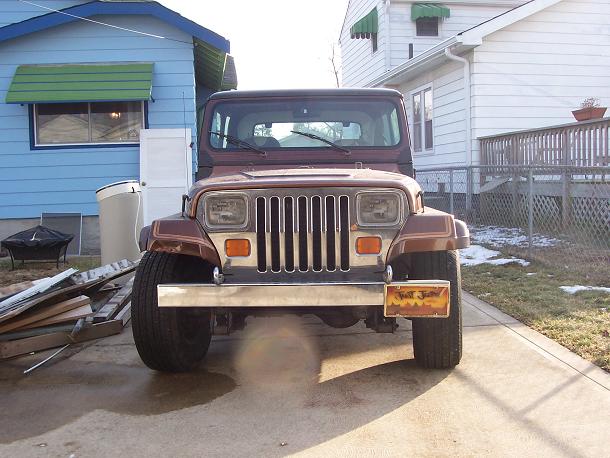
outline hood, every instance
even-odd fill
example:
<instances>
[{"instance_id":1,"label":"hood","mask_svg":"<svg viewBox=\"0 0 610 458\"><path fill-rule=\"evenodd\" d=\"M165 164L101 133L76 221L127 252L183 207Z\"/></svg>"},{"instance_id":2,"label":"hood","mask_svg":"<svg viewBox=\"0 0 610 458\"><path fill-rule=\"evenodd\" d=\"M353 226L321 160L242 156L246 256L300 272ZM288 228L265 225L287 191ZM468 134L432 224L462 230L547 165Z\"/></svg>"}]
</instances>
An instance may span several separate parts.
<instances>
[{"instance_id":1,"label":"hood","mask_svg":"<svg viewBox=\"0 0 610 458\"><path fill-rule=\"evenodd\" d=\"M189 194L192 203L191 208L195 208L199 197L207 191L279 188L330 187L395 188L405 192L412 213L416 213L422 210L421 189L414 179L402 174L370 169L319 169L300 168L292 169L249 171L226 175L215 176L197 181L193 186Z\"/></svg>"}]
</instances>

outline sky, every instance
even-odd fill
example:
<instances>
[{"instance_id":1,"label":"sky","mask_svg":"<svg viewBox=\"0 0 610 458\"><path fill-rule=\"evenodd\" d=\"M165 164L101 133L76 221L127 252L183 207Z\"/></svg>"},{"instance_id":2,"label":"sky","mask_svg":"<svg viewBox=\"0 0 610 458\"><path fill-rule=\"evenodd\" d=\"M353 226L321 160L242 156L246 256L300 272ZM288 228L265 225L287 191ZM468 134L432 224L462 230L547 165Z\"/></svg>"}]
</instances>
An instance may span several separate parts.
<instances>
[{"instance_id":1,"label":"sky","mask_svg":"<svg viewBox=\"0 0 610 458\"><path fill-rule=\"evenodd\" d=\"M340 64L338 40L348 0L266 0L262 1L242 0L201 1L187 0L159 0L162 4L171 9L230 40L232 53L236 62L239 89L308 88L337 87L330 59L334 43L337 64Z\"/></svg>"}]
</instances>

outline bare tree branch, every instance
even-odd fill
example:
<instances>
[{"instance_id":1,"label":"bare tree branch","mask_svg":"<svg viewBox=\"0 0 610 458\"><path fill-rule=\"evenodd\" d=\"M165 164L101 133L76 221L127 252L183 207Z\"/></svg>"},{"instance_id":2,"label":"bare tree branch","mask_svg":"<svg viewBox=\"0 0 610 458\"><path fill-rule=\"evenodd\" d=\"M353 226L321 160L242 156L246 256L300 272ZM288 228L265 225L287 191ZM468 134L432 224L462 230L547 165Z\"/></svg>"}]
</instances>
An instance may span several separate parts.
<instances>
[{"instance_id":1,"label":"bare tree branch","mask_svg":"<svg viewBox=\"0 0 610 458\"><path fill-rule=\"evenodd\" d=\"M335 43L331 43L331 56L329 59L331 63L336 82L337 89L338 88L340 87L339 74L339 69L338 69L335 61L336 57L335 48Z\"/></svg>"}]
</instances>

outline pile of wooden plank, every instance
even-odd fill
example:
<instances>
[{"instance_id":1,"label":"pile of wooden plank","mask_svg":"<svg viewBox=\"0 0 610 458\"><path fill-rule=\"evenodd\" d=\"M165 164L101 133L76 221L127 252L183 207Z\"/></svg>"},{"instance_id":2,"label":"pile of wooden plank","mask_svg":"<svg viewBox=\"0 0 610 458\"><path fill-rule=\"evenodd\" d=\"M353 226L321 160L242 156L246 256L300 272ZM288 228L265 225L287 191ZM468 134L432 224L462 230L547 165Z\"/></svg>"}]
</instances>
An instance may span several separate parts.
<instances>
[{"instance_id":1,"label":"pile of wooden plank","mask_svg":"<svg viewBox=\"0 0 610 458\"><path fill-rule=\"evenodd\" d=\"M24 282L0 289L0 359L4 359L74 343L78 343L120 333L130 318L130 304L133 276L137 263L124 260L85 272L80 273L75 269L69 269L53 277L41 279L33 282Z\"/></svg>"}]
</instances>

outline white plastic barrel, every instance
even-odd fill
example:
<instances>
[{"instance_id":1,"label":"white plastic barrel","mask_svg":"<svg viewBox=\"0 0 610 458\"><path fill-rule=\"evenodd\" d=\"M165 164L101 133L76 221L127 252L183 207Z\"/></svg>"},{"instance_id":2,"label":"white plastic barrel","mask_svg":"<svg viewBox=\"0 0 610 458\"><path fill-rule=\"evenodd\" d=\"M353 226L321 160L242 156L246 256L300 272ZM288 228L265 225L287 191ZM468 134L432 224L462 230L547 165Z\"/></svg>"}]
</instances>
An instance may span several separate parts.
<instances>
[{"instance_id":1,"label":"white plastic barrel","mask_svg":"<svg viewBox=\"0 0 610 458\"><path fill-rule=\"evenodd\" d=\"M143 218L142 214L143 208L141 189L138 181L131 180L113 183L98 189L96 195L99 206L99 218L101 257L102 266L125 259L135 261L141 257L138 242L139 234L143 224Z\"/></svg>"}]
</instances>

